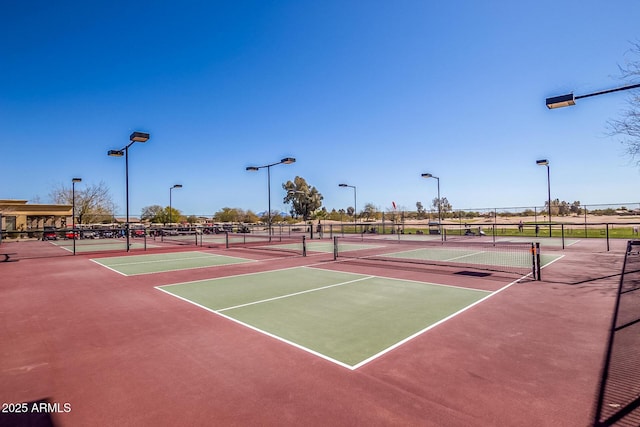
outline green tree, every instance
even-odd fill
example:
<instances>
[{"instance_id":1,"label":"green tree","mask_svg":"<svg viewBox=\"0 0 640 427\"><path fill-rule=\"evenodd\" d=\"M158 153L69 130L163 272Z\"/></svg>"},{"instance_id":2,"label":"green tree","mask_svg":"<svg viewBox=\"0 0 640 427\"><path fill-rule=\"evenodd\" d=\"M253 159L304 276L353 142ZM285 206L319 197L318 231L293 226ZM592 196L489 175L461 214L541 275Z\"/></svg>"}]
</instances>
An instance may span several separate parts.
<instances>
[{"instance_id":1,"label":"green tree","mask_svg":"<svg viewBox=\"0 0 640 427\"><path fill-rule=\"evenodd\" d=\"M283 201L286 204L292 203L292 216L301 217L305 221L309 219L314 212L322 206L323 197L315 187L310 187L304 178L296 176L293 181L288 181L282 185L283 189L287 191L287 194Z\"/></svg>"},{"instance_id":2,"label":"green tree","mask_svg":"<svg viewBox=\"0 0 640 427\"><path fill-rule=\"evenodd\" d=\"M362 216L366 218L368 220L372 218L372 217L375 219L377 215L378 210L376 206L375 205L371 203L366 203L362 212Z\"/></svg>"},{"instance_id":3,"label":"green tree","mask_svg":"<svg viewBox=\"0 0 640 427\"><path fill-rule=\"evenodd\" d=\"M354 207L349 206L346 211L347 215L351 217L354 217L355 213L355 211Z\"/></svg>"},{"instance_id":4,"label":"green tree","mask_svg":"<svg viewBox=\"0 0 640 427\"><path fill-rule=\"evenodd\" d=\"M448 215L452 210L452 205L451 205L446 197L441 197L440 200L440 210L442 217L442 218L446 218ZM437 213L438 209L438 201L439 199L437 197L432 200L432 206Z\"/></svg>"},{"instance_id":5,"label":"green tree","mask_svg":"<svg viewBox=\"0 0 640 427\"><path fill-rule=\"evenodd\" d=\"M255 213L250 210L247 210L241 217L241 221L245 223L257 223L261 220L260 219Z\"/></svg>"},{"instance_id":6,"label":"green tree","mask_svg":"<svg viewBox=\"0 0 640 427\"><path fill-rule=\"evenodd\" d=\"M580 205L580 201L575 201L571 204L570 208L570 212L577 215L581 214L582 211Z\"/></svg>"},{"instance_id":7,"label":"green tree","mask_svg":"<svg viewBox=\"0 0 640 427\"><path fill-rule=\"evenodd\" d=\"M141 215L141 220L150 222L155 223L166 223L168 218L166 218L165 212L163 207L159 205L153 205L142 208Z\"/></svg>"},{"instance_id":8,"label":"green tree","mask_svg":"<svg viewBox=\"0 0 640 427\"><path fill-rule=\"evenodd\" d=\"M242 209L236 208L225 207L221 210L216 212L213 217L216 222L238 222L244 217L244 213Z\"/></svg>"}]
</instances>

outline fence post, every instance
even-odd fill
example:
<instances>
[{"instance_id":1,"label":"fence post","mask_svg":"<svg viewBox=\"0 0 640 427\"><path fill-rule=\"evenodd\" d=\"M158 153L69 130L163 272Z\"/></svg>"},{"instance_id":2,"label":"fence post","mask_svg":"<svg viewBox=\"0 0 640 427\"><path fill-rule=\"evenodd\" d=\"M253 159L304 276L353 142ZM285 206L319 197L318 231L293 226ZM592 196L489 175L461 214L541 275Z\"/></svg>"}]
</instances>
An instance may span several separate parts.
<instances>
[{"instance_id":1,"label":"fence post","mask_svg":"<svg viewBox=\"0 0 640 427\"><path fill-rule=\"evenodd\" d=\"M561 224L561 231L562 247L563 251L565 248L565 239L564 228L564 224Z\"/></svg>"}]
</instances>

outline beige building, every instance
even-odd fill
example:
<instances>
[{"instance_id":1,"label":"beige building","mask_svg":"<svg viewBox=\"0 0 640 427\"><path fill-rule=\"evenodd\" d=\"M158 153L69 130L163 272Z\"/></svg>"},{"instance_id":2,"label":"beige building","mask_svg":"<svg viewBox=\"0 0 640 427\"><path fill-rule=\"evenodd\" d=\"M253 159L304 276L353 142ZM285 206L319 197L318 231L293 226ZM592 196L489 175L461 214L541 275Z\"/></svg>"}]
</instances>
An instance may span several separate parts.
<instances>
[{"instance_id":1,"label":"beige building","mask_svg":"<svg viewBox=\"0 0 640 427\"><path fill-rule=\"evenodd\" d=\"M40 204L30 204L25 200L6 200L0 199L0 214L1 218L0 227L2 231L10 232L15 231L30 231L41 230L46 226L54 226L60 228L65 228L67 224L71 224L72 205Z\"/></svg>"}]
</instances>

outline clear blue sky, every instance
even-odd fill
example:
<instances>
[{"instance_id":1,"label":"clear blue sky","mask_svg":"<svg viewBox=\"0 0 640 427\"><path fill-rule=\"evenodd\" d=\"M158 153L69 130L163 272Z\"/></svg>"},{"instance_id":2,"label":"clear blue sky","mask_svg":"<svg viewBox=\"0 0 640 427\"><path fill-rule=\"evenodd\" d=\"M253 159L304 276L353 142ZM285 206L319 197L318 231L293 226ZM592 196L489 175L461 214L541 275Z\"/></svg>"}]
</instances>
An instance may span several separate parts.
<instances>
[{"instance_id":1,"label":"clear blue sky","mask_svg":"<svg viewBox=\"0 0 640 427\"><path fill-rule=\"evenodd\" d=\"M298 162L271 168L272 208L284 210L282 183L299 175L323 194L327 210L353 206L353 190L337 187L341 181L357 187L358 210L369 202L386 211L393 203L414 211L417 200L428 206L436 195L436 181L419 177L426 171L440 177L441 193L456 208L542 206L547 198L546 168L535 165L536 158L550 159L552 198L585 204L638 202L639 172L616 139L606 136L606 123L625 109L629 91L580 100L576 106L552 111L544 106L545 97L573 92L577 95L622 85L617 66L627 61L630 42L639 40L640 3L636 0L438 1L299 1L38 1L5 1L0 16L0 95L1 197L46 201L52 188L77 176L86 184L107 183L121 214L125 205L125 160L106 156L107 150L124 148L132 131L150 132L149 143L133 145L129 155L131 215L138 215L144 206L169 203L169 188L177 182L185 187L173 191L173 205L184 213L210 215L226 206L262 211L267 207L267 173L245 171L246 166L267 164L292 155Z\"/></svg>"}]
</instances>

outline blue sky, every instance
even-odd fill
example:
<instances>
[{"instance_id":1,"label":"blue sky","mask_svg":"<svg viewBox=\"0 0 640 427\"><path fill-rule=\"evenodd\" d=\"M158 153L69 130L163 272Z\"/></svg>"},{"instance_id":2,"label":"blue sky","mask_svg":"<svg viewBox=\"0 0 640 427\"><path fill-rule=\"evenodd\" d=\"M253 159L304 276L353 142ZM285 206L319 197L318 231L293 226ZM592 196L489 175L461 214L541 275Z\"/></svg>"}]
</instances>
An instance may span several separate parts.
<instances>
[{"instance_id":1,"label":"blue sky","mask_svg":"<svg viewBox=\"0 0 640 427\"><path fill-rule=\"evenodd\" d=\"M298 162L271 168L272 208L284 210L282 183L300 175L320 191L328 210L353 206L353 190L337 187L341 181L357 187L358 211L368 202L385 211L393 205L414 211L417 200L428 206L436 195L436 181L420 178L425 171L440 177L441 194L456 208L542 206L547 198L546 169L534 163L542 157L550 160L552 198L586 204L638 202L639 171L617 139L607 136L606 122L624 111L629 91L580 100L576 106L552 111L544 106L545 97L573 92L577 95L622 85L617 67L629 59L630 43L639 40L640 1L632 0L446 1L187 1L5 2L0 17L0 94L1 198L48 201L50 189L77 176L86 184L106 182L121 213L125 205L125 160L106 156L107 150L124 148L132 131L150 132L151 140L131 147L129 158L131 215L138 215L144 206L169 203L169 188L177 182L185 187L173 191L173 206L188 214L210 215L226 206L262 211L267 207L267 173L244 171L247 166L268 164L292 155Z\"/></svg>"}]
</instances>

